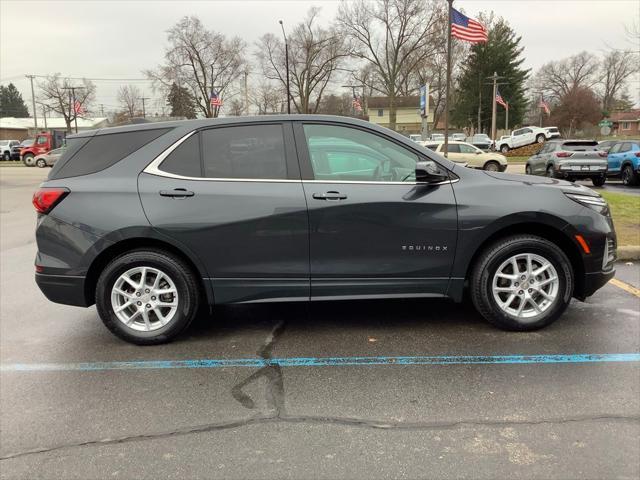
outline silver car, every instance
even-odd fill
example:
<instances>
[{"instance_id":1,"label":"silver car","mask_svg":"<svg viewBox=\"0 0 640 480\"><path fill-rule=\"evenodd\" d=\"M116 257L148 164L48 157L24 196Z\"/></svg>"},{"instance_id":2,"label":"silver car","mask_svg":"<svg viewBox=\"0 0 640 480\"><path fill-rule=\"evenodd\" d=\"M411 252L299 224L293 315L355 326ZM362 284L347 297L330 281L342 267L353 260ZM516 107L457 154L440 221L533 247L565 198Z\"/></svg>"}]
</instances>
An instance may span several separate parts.
<instances>
[{"instance_id":1,"label":"silver car","mask_svg":"<svg viewBox=\"0 0 640 480\"><path fill-rule=\"evenodd\" d=\"M34 160L36 165L41 168L47 167L53 167L64 151L64 147L60 147L62 148L55 149L43 154L37 155Z\"/></svg>"},{"instance_id":2,"label":"silver car","mask_svg":"<svg viewBox=\"0 0 640 480\"><path fill-rule=\"evenodd\" d=\"M530 175L545 175L552 178L560 178L572 181L579 179L590 178L595 186L601 186L605 183L608 168L607 153L603 151L596 141L590 140L553 140L547 142L539 152L528 159L525 168L525 172Z\"/></svg>"}]
</instances>

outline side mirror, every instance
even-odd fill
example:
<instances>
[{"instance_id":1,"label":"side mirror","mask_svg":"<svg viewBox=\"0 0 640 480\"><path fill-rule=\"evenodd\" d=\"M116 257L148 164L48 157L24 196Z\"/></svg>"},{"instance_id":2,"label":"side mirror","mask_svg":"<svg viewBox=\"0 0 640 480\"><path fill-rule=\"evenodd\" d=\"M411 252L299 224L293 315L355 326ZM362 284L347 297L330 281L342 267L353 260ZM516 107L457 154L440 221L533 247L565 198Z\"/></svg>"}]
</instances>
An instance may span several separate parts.
<instances>
[{"instance_id":1,"label":"side mirror","mask_svg":"<svg viewBox=\"0 0 640 480\"><path fill-rule=\"evenodd\" d=\"M445 181L449 179L447 172L440 169L434 161L429 160L425 161L420 161L416 163L415 174L416 182L437 183Z\"/></svg>"},{"instance_id":2,"label":"side mirror","mask_svg":"<svg viewBox=\"0 0 640 480\"><path fill-rule=\"evenodd\" d=\"M481 154L482 152L478 150L476 150L475 153L477 155Z\"/></svg>"}]
</instances>

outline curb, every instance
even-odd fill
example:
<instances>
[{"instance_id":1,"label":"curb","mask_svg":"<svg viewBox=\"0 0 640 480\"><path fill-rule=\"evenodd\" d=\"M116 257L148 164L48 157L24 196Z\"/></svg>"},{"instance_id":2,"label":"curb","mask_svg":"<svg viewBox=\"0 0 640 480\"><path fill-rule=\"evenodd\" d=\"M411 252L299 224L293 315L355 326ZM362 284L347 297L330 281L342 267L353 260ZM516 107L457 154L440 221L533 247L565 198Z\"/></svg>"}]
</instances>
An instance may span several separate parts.
<instances>
[{"instance_id":1,"label":"curb","mask_svg":"<svg viewBox=\"0 0 640 480\"><path fill-rule=\"evenodd\" d=\"M640 260L640 246L618 246L617 251L617 260Z\"/></svg>"}]
</instances>

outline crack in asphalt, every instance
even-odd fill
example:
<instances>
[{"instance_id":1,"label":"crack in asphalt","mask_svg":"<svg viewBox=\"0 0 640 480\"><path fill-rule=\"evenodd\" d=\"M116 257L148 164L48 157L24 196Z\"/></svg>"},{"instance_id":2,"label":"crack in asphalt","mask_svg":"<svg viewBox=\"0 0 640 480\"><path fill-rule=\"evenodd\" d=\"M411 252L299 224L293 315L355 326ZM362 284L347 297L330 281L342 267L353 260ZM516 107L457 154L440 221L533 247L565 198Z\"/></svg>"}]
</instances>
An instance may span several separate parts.
<instances>
[{"instance_id":1,"label":"crack in asphalt","mask_svg":"<svg viewBox=\"0 0 640 480\"><path fill-rule=\"evenodd\" d=\"M59 450L89 446L106 446L139 441L152 440L240 428L255 425L271 423L306 424L319 424L387 430L411 431L430 430L451 430L465 426L478 427L534 426L548 424L561 424L596 421L625 422L640 422L640 415L632 416L609 414L589 415L531 420L466 420L427 422L409 422L369 419L350 417L287 415L285 409L285 395L283 375L280 365L268 363L232 387L231 392L234 399L247 409L252 410L256 409L256 402L243 390L250 384L264 377L266 379L265 398L269 413L265 415L256 415L243 419L235 419L223 422L189 426L163 432L133 435L57 445L49 447L32 449L0 456L0 461L31 455L54 452ZM258 356L266 361L271 360L274 347L283 334L286 325L283 320L274 325L257 352Z\"/></svg>"},{"instance_id":2,"label":"crack in asphalt","mask_svg":"<svg viewBox=\"0 0 640 480\"><path fill-rule=\"evenodd\" d=\"M36 454L53 452L58 450L88 446L105 446L139 441L160 439L216 431L233 429L247 426L272 423L307 424L324 424L387 430L415 431L426 430L452 430L463 426L494 427L523 426L535 426L547 424L559 425L563 424L596 421L629 422L640 422L640 415L629 416L608 414L589 416L581 416L532 420L489 420L485 421L469 420L434 422L399 422L384 420L370 420L347 417L313 416L292 416L284 414L278 416L274 415L265 416L256 416L241 420L236 420L220 423L214 423L182 428L165 432L135 435L73 443L13 453L0 457L0 461Z\"/></svg>"}]
</instances>

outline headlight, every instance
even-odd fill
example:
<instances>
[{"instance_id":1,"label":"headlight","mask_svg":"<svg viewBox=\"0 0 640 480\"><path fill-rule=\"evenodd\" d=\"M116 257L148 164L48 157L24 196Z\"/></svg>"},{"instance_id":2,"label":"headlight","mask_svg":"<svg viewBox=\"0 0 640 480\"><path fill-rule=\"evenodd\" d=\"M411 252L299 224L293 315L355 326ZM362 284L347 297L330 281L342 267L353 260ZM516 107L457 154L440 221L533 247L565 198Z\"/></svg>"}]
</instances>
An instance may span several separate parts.
<instances>
[{"instance_id":1,"label":"headlight","mask_svg":"<svg viewBox=\"0 0 640 480\"><path fill-rule=\"evenodd\" d=\"M602 197L598 196L592 196L579 194L569 193L565 193L565 195L572 200L597 212L603 214L608 214L608 206L606 201Z\"/></svg>"}]
</instances>

